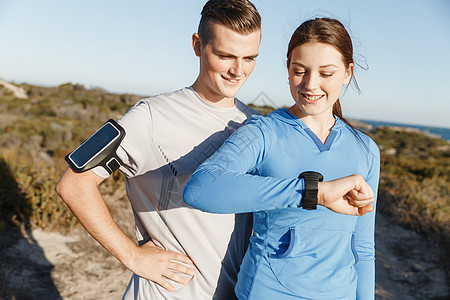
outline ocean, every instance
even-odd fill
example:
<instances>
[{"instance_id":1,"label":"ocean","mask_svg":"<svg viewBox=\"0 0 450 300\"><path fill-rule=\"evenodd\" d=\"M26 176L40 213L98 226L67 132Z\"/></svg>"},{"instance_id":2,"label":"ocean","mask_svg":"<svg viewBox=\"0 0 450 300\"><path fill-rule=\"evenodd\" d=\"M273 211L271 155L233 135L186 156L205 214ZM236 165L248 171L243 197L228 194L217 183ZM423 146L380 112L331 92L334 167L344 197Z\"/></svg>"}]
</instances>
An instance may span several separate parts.
<instances>
[{"instance_id":1,"label":"ocean","mask_svg":"<svg viewBox=\"0 0 450 300\"><path fill-rule=\"evenodd\" d=\"M358 119L358 121L371 125L375 128L377 126L392 126L405 127L414 128L418 129L426 134L437 136L445 140L450 141L450 128L446 128L436 127L426 126L407 124L400 123L386 122L381 121L363 120Z\"/></svg>"}]
</instances>

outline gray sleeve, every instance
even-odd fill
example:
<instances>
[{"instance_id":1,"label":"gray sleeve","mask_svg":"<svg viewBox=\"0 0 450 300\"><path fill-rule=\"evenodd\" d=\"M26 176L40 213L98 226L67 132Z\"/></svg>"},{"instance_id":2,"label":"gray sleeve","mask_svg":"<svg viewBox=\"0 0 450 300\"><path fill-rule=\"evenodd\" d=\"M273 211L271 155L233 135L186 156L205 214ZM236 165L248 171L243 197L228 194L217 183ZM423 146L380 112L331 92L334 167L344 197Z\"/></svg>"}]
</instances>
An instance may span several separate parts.
<instances>
[{"instance_id":1,"label":"gray sleeve","mask_svg":"<svg viewBox=\"0 0 450 300\"><path fill-rule=\"evenodd\" d=\"M119 168L126 176L131 177L138 175L140 171L146 163L149 156L149 151L152 139L152 121L150 108L147 100L141 100L124 115L124 116L117 121L125 130L126 134L117 151L117 154L124 164ZM109 176L108 172L101 167L95 167L92 171L99 176L105 178Z\"/></svg>"}]
</instances>

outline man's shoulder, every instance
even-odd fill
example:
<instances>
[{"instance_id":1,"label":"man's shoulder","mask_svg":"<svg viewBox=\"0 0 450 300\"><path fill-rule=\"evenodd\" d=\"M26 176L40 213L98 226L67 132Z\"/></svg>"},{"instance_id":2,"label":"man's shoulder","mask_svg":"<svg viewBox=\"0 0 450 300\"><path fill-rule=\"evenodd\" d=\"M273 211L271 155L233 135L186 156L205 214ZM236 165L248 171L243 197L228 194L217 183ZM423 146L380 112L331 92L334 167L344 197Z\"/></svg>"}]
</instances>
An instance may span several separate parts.
<instances>
[{"instance_id":1,"label":"man's shoulder","mask_svg":"<svg viewBox=\"0 0 450 300\"><path fill-rule=\"evenodd\" d=\"M140 99L134 106L130 108L127 112L118 122L123 126L138 126L149 128L151 120L160 116L166 116L181 109L179 103L187 102L186 100L189 96L187 92L188 88L184 88L175 91L163 93L153 96Z\"/></svg>"},{"instance_id":2,"label":"man's shoulder","mask_svg":"<svg viewBox=\"0 0 450 300\"><path fill-rule=\"evenodd\" d=\"M246 115L247 119L254 115L262 115L261 113L254 109L248 106L241 101L237 99L236 100L236 106L238 110L239 110Z\"/></svg>"},{"instance_id":3,"label":"man's shoulder","mask_svg":"<svg viewBox=\"0 0 450 300\"><path fill-rule=\"evenodd\" d=\"M189 88L185 87L174 91L161 93L156 95L144 98L139 101L144 102L145 102L149 104L150 105L167 104L168 101L178 101L183 100L190 97L191 92Z\"/></svg>"}]
</instances>

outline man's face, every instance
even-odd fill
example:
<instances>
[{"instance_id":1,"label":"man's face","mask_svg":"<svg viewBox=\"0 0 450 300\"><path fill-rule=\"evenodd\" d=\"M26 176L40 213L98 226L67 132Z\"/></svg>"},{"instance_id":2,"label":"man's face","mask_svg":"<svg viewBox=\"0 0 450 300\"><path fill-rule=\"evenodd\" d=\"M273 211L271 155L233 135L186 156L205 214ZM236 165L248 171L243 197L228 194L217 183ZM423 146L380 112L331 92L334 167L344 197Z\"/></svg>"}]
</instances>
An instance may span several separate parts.
<instances>
[{"instance_id":1,"label":"man's face","mask_svg":"<svg viewBox=\"0 0 450 300\"><path fill-rule=\"evenodd\" d=\"M232 30L220 24L212 23L211 25L212 36L207 45L203 44L198 34L193 34L193 46L195 53L200 59L200 72L196 81L193 86L194 90L206 101L218 106L233 106L235 96L254 69L259 47L261 34L260 30L255 31L247 35L243 35Z\"/></svg>"}]
</instances>

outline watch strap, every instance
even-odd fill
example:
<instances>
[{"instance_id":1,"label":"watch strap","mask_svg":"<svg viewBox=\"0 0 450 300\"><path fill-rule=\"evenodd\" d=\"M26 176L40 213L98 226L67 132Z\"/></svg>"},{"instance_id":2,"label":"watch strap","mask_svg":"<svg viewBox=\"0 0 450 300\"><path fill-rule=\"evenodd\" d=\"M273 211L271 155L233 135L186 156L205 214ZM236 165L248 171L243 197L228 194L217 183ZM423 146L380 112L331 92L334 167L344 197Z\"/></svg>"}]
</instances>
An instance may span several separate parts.
<instances>
[{"instance_id":1,"label":"watch strap","mask_svg":"<svg viewBox=\"0 0 450 300\"><path fill-rule=\"evenodd\" d=\"M323 177L320 173L313 171L307 171L300 174L298 178L302 179L303 178L305 182L305 187L302 199L302 206L304 209L311 210L317 209L318 197L318 182L323 181Z\"/></svg>"}]
</instances>

